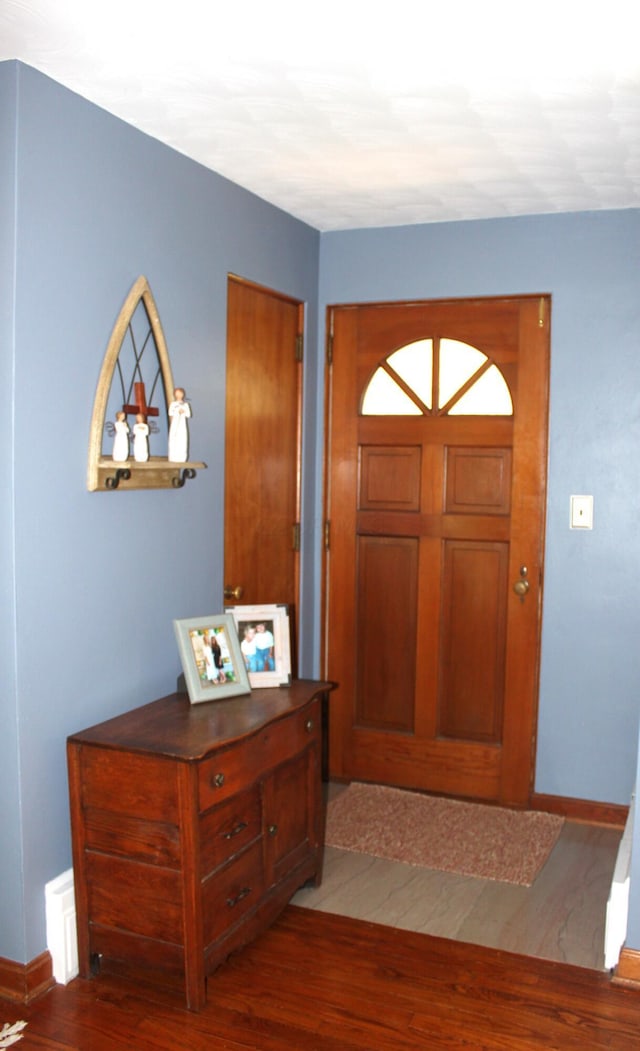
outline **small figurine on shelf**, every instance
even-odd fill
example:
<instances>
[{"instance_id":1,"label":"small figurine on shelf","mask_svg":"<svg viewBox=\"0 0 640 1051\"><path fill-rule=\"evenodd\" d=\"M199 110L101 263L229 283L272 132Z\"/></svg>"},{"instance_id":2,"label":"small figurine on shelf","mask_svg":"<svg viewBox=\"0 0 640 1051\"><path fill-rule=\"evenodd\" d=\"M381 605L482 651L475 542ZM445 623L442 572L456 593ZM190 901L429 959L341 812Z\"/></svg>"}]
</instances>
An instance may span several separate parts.
<instances>
[{"instance_id":1,"label":"small figurine on shelf","mask_svg":"<svg viewBox=\"0 0 640 1051\"><path fill-rule=\"evenodd\" d=\"M134 443L134 458L136 462L147 462L149 458L149 447L148 443L149 427L143 414L136 414L136 422L133 427Z\"/></svg>"},{"instance_id":2,"label":"small figurine on shelf","mask_svg":"<svg viewBox=\"0 0 640 1051\"><path fill-rule=\"evenodd\" d=\"M114 428L113 460L117 462L126 462L129 456L129 428L124 410L116 413L116 420Z\"/></svg>"},{"instance_id":3,"label":"small figurine on shelf","mask_svg":"<svg viewBox=\"0 0 640 1051\"><path fill-rule=\"evenodd\" d=\"M169 413L170 423L168 441L168 460L172 462L186 462L188 458L188 427L187 420L191 415L190 405L185 399L185 392L183 388L174 388L174 398L169 407Z\"/></svg>"}]
</instances>

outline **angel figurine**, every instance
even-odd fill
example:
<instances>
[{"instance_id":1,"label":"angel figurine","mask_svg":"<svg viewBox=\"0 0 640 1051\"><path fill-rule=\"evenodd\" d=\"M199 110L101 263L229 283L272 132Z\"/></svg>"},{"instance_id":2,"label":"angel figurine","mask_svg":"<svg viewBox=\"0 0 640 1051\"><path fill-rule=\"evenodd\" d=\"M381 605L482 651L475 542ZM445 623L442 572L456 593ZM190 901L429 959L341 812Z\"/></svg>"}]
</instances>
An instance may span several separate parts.
<instances>
[{"instance_id":1,"label":"angel figurine","mask_svg":"<svg viewBox=\"0 0 640 1051\"><path fill-rule=\"evenodd\" d=\"M185 399L185 390L179 387L174 389L174 399L170 404L168 412L170 420L168 440L168 459L172 462L186 462L188 458L188 440L189 440L187 419L192 415L189 403Z\"/></svg>"},{"instance_id":2,"label":"angel figurine","mask_svg":"<svg viewBox=\"0 0 640 1051\"><path fill-rule=\"evenodd\" d=\"M116 413L116 421L113 427L114 438L113 451L113 460L117 462L126 462L129 456L129 428L124 411L120 411Z\"/></svg>"},{"instance_id":3,"label":"angel figurine","mask_svg":"<svg viewBox=\"0 0 640 1051\"><path fill-rule=\"evenodd\" d=\"M134 443L134 458L136 462L147 462L149 458L149 446L148 441L149 427L143 414L136 414L136 422L133 427Z\"/></svg>"}]
</instances>

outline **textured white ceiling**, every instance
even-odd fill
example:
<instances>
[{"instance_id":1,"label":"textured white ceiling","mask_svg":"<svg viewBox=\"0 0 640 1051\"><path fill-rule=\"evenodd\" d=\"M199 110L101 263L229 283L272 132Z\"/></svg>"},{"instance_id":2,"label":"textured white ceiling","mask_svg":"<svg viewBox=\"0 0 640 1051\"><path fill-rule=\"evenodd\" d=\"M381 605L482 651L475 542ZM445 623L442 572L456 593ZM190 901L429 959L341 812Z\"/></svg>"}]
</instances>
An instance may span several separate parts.
<instances>
[{"instance_id":1,"label":"textured white ceiling","mask_svg":"<svg viewBox=\"0 0 640 1051\"><path fill-rule=\"evenodd\" d=\"M528 5L515 0L398 0L369 4L362 0L241 0L233 6L213 0L180 0L170 5L160 0L0 0L0 59L20 59L153 136L321 230L640 206L640 3L636 0L542 0Z\"/></svg>"}]
</instances>

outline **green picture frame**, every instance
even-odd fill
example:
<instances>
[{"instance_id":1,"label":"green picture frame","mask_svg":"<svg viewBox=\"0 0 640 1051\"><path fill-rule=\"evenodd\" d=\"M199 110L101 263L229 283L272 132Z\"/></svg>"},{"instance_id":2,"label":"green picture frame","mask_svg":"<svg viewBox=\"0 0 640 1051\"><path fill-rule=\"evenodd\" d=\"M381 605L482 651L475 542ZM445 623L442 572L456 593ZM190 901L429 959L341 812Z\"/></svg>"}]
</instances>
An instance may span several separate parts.
<instances>
[{"instance_id":1,"label":"green picture frame","mask_svg":"<svg viewBox=\"0 0 640 1051\"><path fill-rule=\"evenodd\" d=\"M234 696L250 693L251 687L239 644L234 618L228 613L218 613L196 618L173 620L189 700L193 704L218 701Z\"/></svg>"}]
</instances>

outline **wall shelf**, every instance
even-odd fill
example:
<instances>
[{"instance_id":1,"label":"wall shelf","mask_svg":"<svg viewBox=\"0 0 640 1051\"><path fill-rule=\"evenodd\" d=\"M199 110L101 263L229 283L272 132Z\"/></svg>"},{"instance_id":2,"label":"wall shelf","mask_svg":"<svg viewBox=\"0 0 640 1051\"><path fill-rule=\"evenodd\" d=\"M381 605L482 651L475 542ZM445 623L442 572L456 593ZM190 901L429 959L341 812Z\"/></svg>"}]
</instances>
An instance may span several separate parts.
<instances>
[{"instance_id":1,"label":"wall shelf","mask_svg":"<svg viewBox=\"0 0 640 1051\"><path fill-rule=\"evenodd\" d=\"M108 457L100 457L97 462L97 488L102 490L123 489L141 489L182 488L187 480L195 478L197 471L206 468L207 464L200 462L175 463L161 457L151 457L147 462L141 463L132 460L117 462Z\"/></svg>"}]
</instances>

